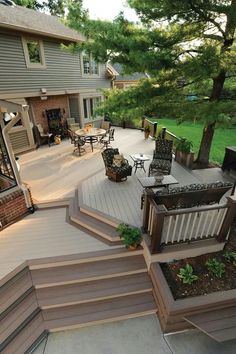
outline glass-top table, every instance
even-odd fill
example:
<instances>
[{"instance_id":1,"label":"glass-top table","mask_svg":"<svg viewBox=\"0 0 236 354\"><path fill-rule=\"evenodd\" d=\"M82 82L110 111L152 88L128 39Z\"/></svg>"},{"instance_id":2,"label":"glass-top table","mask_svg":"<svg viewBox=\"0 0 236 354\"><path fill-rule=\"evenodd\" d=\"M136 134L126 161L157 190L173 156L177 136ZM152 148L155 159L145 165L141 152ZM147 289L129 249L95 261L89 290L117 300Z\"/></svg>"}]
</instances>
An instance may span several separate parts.
<instances>
[{"instance_id":1,"label":"glass-top table","mask_svg":"<svg viewBox=\"0 0 236 354\"><path fill-rule=\"evenodd\" d=\"M138 179L141 184L143 188L150 188L163 187L167 187L170 185L180 183L171 175L164 175L163 179L158 181L155 177L150 177L138 178Z\"/></svg>"},{"instance_id":2,"label":"glass-top table","mask_svg":"<svg viewBox=\"0 0 236 354\"><path fill-rule=\"evenodd\" d=\"M82 129L79 129L75 131L75 134L80 137L84 137L89 139L88 140L91 146L92 152L93 150L93 143L98 142L96 141L98 140L93 138L100 136L104 136L106 134L106 130L105 129L97 128L86 128Z\"/></svg>"}]
</instances>

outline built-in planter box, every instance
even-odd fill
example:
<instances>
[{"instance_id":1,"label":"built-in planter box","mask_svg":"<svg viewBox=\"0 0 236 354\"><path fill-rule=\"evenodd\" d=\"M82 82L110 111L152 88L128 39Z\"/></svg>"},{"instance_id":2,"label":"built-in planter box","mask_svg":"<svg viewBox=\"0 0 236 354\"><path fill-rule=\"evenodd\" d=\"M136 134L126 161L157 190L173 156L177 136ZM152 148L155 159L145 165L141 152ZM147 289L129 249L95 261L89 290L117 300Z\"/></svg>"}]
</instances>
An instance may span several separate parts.
<instances>
[{"instance_id":1,"label":"built-in planter box","mask_svg":"<svg viewBox=\"0 0 236 354\"><path fill-rule=\"evenodd\" d=\"M184 166L190 169L192 169L193 164L194 160L194 152L192 152L188 153L177 150L176 149L175 156L175 161Z\"/></svg>"},{"instance_id":2,"label":"built-in planter box","mask_svg":"<svg viewBox=\"0 0 236 354\"><path fill-rule=\"evenodd\" d=\"M213 310L220 310L229 307L236 306L236 289L216 292L210 294L175 300L170 290L159 263L152 263L150 269L150 274L153 284L154 294L158 307L158 314L163 332L170 332L193 328L185 319L185 317L198 314L203 314L206 312Z\"/></svg>"}]
</instances>

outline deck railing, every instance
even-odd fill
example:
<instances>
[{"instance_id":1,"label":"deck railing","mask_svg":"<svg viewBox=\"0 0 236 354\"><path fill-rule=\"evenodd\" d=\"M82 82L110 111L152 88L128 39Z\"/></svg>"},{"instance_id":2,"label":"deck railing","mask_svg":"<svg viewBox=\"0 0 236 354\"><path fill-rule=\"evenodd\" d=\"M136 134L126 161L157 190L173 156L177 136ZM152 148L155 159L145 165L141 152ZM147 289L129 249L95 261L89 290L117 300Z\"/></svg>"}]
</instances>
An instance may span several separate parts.
<instances>
[{"instance_id":1,"label":"deck railing","mask_svg":"<svg viewBox=\"0 0 236 354\"><path fill-rule=\"evenodd\" d=\"M164 246L190 242L203 239L215 238L220 242L226 241L234 218L236 215L236 197L228 197L227 203L223 204L216 204L209 206L201 206L192 208L180 209L168 211L164 205L157 205L151 195L145 194L144 211L143 228L149 235L151 239L151 253L156 253L161 252Z\"/></svg>"}]
</instances>

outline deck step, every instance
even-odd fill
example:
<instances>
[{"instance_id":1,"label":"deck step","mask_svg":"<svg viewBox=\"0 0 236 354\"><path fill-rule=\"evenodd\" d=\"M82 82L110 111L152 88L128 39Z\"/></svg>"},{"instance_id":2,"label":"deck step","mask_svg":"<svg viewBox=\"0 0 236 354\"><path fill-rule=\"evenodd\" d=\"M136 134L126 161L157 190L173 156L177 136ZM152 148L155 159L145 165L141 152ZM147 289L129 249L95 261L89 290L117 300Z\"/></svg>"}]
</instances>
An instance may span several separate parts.
<instances>
[{"instance_id":1,"label":"deck step","mask_svg":"<svg viewBox=\"0 0 236 354\"><path fill-rule=\"evenodd\" d=\"M39 305L42 309L52 308L57 307L85 303L119 297L134 294L138 294L152 291L152 283L147 273L142 273L140 274L136 274L113 278L93 281L94 282L86 282L77 284L65 285L48 288L37 289L37 297Z\"/></svg>"},{"instance_id":2,"label":"deck step","mask_svg":"<svg viewBox=\"0 0 236 354\"><path fill-rule=\"evenodd\" d=\"M81 253L69 255L49 257L36 259L31 260L27 261L30 270L49 268L61 266L92 262L118 258L127 257L132 257L136 255L143 255L143 250L142 248L132 251L132 252L124 247L117 248L113 248L109 249L96 251Z\"/></svg>"},{"instance_id":3,"label":"deck step","mask_svg":"<svg viewBox=\"0 0 236 354\"><path fill-rule=\"evenodd\" d=\"M88 230L98 236L107 241L116 243L120 242L120 238L118 233L116 230L116 226L112 225L110 225L106 222L103 221L102 218L96 218L83 212L79 209L78 200L76 196L75 197L71 202L69 208L69 219L76 224Z\"/></svg>"},{"instance_id":4,"label":"deck step","mask_svg":"<svg viewBox=\"0 0 236 354\"><path fill-rule=\"evenodd\" d=\"M115 277L123 275L142 273L147 271L146 263L142 255L136 255L132 257L123 257L116 259L110 259L101 261L86 263L77 264L41 269L31 270L31 274L33 282L33 284L36 288L49 287L58 285L78 283Z\"/></svg>"},{"instance_id":5,"label":"deck step","mask_svg":"<svg viewBox=\"0 0 236 354\"><path fill-rule=\"evenodd\" d=\"M130 295L114 299L103 300L90 303L75 305L52 309L44 310L44 318L48 329L52 332L98 324L109 322L156 313L157 309L152 293L150 291L149 293L145 293Z\"/></svg>"},{"instance_id":6,"label":"deck step","mask_svg":"<svg viewBox=\"0 0 236 354\"><path fill-rule=\"evenodd\" d=\"M5 341L1 343L0 352L3 354L25 354L30 347L37 341L37 339L41 337L45 330L45 328L41 311L37 310L23 324L22 327L18 327L15 332L12 333L12 336L8 337Z\"/></svg>"}]
</instances>

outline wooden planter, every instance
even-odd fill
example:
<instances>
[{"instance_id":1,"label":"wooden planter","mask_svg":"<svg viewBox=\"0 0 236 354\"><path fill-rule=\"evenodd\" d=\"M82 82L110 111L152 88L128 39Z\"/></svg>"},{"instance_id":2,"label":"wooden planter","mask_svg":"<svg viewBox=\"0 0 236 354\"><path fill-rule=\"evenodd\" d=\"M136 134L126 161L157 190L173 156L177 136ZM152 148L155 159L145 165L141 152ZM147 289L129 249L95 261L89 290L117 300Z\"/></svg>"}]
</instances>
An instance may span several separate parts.
<instances>
[{"instance_id":1,"label":"wooden planter","mask_svg":"<svg viewBox=\"0 0 236 354\"><path fill-rule=\"evenodd\" d=\"M195 328L183 318L193 315L203 314L208 311L224 309L228 307L236 306L236 289L211 293L212 294L198 296L175 300L170 290L159 264L157 263L152 263L150 270L150 274L153 284L154 294L158 307L158 314L162 329L165 332L169 332L178 331L186 329Z\"/></svg>"},{"instance_id":2,"label":"wooden planter","mask_svg":"<svg viewBox=\"0 0 236 354\"><path fill-rule=\"evenodd\" d=\"M193 164L194 160L194 152L187 153L177 150L176 149L175 157L175 161L184 166L190 169L192 169Z\"/></svg>"}]
</instances>

